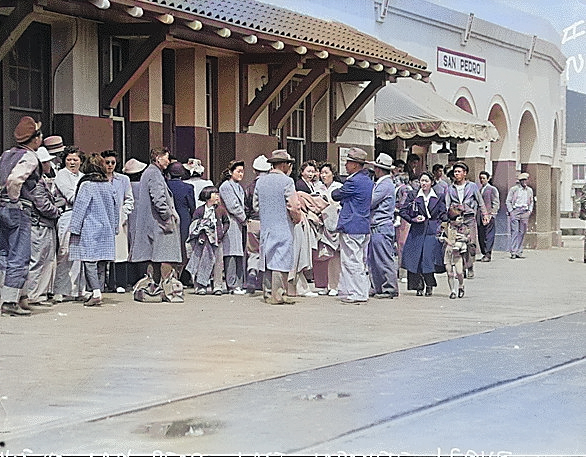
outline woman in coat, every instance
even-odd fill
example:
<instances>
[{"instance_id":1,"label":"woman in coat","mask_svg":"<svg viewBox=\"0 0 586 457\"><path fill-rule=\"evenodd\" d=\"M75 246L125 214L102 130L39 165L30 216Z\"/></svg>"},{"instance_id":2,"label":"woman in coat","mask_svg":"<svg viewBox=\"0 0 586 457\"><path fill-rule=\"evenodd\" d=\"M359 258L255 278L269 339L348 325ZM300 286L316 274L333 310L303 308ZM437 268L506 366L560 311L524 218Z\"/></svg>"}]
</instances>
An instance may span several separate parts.
<instances>
[{"instance_id":1,"label":"woman in coat","mask_svg":"<svg viewBox=\"0 0 586 457\"><path fill-rule=\"evenodd\" d=\"M243 241L243 227L246 222L246 216L244 202L244 190L240 184L244 174L244 161L232 161L229 165L228 169L224 171L223 178L225 179L219 188L220 196L230 218L230 226L223 240L223 248L225 279L227 288L230 293L240 295L245 294L243 287L244 268L243 259L244 254Z\"/></svg>"},{"instance_id":2,"label":"woman in coat","mask_svg":"<svg viewBox=\"0 0 586 457\"><path fill-rule=\"evenodd\" d=\"M168 149L154 148L151 152L151 163L144 171L140 180L139 194L136 205L136 232L133 238L129 260L131 262L151 262L153 269L153 278L157 283L170 276L174 269L182 260L181 255L179 217L175 209L173 198L167 186L163 173L170 163Z\"/></svg>"},{"instance_id":3,"label":"woman in coat","mask_svg":"<svg viewBox=\"0 0 586 457\"><path fill-rule=\"evenodd\" d=\"M129 284L127 268L128 253L128 217L134 208L134 199L131 187L130 179L126 175L115 172L119 155L113 150L107 150L100 153L105 160L106 175L109 181L114 188L119 210L119 223L118 232L115 239L116 253L115 263L109 264L109 271L108 288L119 293L124 293Z\"/></svg>"},{"instance_id":4,"label":"woman in coat","mask_svg":"<svg viewBox=\"0 0 586 457\"><path fill-rule=\"evenodd\" d=\"M194 197L194 187L184 181L190 175L181 162L174 162L166 169L170 177L167 183L173 197L176 211L179 215L180 225L181 248L182 254L181 271L178 272L180 278L184 266L187 264L188 258L185 245L189 232L189 228L196 205ZM182 279L187 285L187 277Z\"/></svg>"},{"instance_id":5,"label":"woman in coat","mask_svg":"<svg viewBox=\"0 0 586 457\"><path fill-rule=\"evenodd\" d=\"M72 211L70 227L69 260L82 260L88 287L93 293L85 302L85 306L100 306L102 300L101 291L104 285L105 279L106 262L115 260L115 237L118 230L119 210L114 188L110 184L106 175L105 162L103 157L98 154L92 154L84 164L83 170L85 174L79 183Z\"/></svg>"},{"instance_id":6,"label":"woman in coat","mask_svg":"<svg viewBox=\"0 0 586 457\"><path fill-rule=\"evenodd\" d=\"M431 296L433 288L437 285L434 274L445 272L443 257L443 247L437 237L440 224L447 219L445 200L438 197L432 188L433 176L428 172L423 172L420 177L420 190L409 192L405 204L399 209L399 215L411 224L408 236L404 246L401 266L407 270L408 290L416 290L418 296L422 296L425 288L425 296Z\"/></svg>"}]
</instances>

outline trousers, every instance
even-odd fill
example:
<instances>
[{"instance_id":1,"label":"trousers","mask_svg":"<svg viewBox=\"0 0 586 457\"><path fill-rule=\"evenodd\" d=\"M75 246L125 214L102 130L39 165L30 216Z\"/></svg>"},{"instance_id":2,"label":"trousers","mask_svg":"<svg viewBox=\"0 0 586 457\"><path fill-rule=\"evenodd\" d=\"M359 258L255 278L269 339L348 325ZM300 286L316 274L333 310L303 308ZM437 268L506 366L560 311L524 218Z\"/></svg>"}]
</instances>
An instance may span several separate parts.
<instances>
[{"instance_id":1,"label":"trousers","mask_svg":"<svg viewBox=\"0 0 586 457\"><path fill-rule=\"evenodd\" d=\"M28 275L31 252L31 209L22 206L20 202L16 203L3 202L0 206L0 250L5 256L6 269L3 286L0 293L2 302L13 302L17 303L19 300Z\"/></svg>"},{"instance_id":2,"label":"trousers","mask_svg":"<svg viewBox=\"0 0 586 457\"><path fill-rule=\"evenodd\" d=\"M396 260L394 245L394 235L387 233L372 233L368 249L368 263L371 286L375 294L388 293L394 295L398 295L399 291L398 286L398 268Z\"/></svg>"},{"instance_id":3,"label":"trousers","mask_svg":"<svg viewBox=\"0 0 586 457\"><path fill-rule=\"evenodd\" d=\"M340 240L341 264L341 271L339 285L339 296L354 300L363 301L367 301L369 295L370 283L366 269L365 254L370 238L369 234L350 234L340 233Z\"/></svg>"}]
</instances>

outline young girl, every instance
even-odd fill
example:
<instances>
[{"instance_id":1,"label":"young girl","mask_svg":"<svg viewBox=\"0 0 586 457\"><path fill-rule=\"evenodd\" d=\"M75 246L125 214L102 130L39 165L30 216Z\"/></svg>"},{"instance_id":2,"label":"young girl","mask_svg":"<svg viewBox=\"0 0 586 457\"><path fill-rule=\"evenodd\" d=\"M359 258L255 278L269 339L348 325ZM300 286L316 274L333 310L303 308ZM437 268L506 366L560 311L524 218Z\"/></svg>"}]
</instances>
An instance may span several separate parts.
<instances>
[{"instance_id":1,"label":"young girl","mask_svg":"<svg viewBox=\"0 0 586 457\"><path fill-rule=\"evenodd\" d=\"M206 203L197 208L194 213L192 222L190 226L187 242L193 248L186 268L192 276L196 294L205 296L207 287L213 275L213 295L222 295L223 252L222 240L230 225L230 220L227 212L220 204L220 197L218 189L212 185L202 188L198 199Z\"/></svg>"},{"instance_id":2,"label":"young girl","mask_svg":"<svg viewBox=\"0 0 586 457\"><path fill-rule=\"evenodd\" d=\"M442 231L439 238L444 243L445 247L444 261L448 277L448 283L451 291L449 299L462 298L464 295L464 255L467 251L467 246L470 236L470 230L464 223L462 213L462 209L456 206L452 206L448 211L448 222L444 222L441 227ZM458 291L456 296L456 277L458 281Z\"/></svg>"}]
</instances>

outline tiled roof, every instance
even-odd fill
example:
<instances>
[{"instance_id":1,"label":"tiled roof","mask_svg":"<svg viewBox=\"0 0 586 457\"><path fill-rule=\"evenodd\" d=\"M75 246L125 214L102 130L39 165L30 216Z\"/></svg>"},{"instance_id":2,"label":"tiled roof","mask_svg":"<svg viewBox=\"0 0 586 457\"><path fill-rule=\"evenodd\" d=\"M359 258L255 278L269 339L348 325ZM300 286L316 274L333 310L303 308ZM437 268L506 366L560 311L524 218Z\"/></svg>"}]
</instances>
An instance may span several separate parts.
<instances>
[{"instance_id":1,"label":"tiled roof","mask_svg":"<svg viewBox=\"0 0 586 457\"><path fill-rule=\"evenodd\" d=\"M277 38L293 40L309 46L322 48L333 54L352 55L384 64L395 63L406 67L425 71L428 67L425 62L395 48L371 36L339 22L322 20L283 8L253 0L141 0L141 2L154 4L170 10L181 11L197 17L201 20L208 19L243 29L248 29L253 33L273 35Z\"/></svg>"}]
</instances>

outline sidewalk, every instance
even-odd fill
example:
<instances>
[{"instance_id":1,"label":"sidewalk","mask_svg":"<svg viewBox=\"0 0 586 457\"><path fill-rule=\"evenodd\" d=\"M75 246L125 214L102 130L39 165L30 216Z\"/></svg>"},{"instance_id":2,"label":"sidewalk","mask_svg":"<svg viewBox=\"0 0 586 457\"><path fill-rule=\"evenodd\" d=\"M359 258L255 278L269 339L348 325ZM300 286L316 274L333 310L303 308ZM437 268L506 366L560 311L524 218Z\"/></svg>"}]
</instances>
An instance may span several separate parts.
<instances>
[{"instance_id":1,"label":"sidewalk","mask_svg":"<svg viewBox=\"0 0 586 457\"><path fill-rule=\"evenodd\" d=\"M2 370L0 385L0 439L9 445L12 438L43 429L90 420L258 380L489 331L495 328L542 320L584 310L586 266L581 260L583 247L581 237L564 237L564 248L526 252L526 259L511 260L507 253L496 252L492 263L475 265L476 277L466 283L466 298L449 300L446 275L438 276L439 286L432 297L418 297L402 288L400 298L391 300L370 300L365 306L343 305L333 297L303 298L294 306L272 306L264 304L260 297L209 296L201 297L189 293L184 304L145 304L133 302L130 295L108 294L102 308L86 308L76 303L64 303L26 318L0 318L0 358Z\"/></svg>"}]
</instances>

